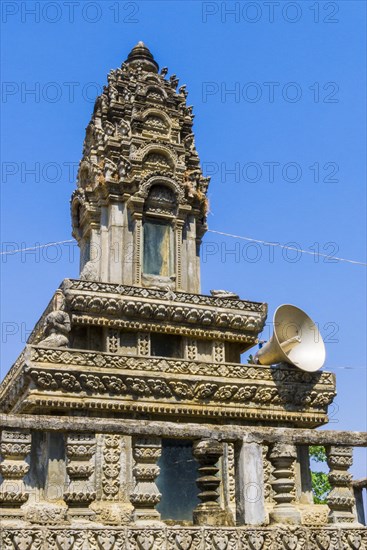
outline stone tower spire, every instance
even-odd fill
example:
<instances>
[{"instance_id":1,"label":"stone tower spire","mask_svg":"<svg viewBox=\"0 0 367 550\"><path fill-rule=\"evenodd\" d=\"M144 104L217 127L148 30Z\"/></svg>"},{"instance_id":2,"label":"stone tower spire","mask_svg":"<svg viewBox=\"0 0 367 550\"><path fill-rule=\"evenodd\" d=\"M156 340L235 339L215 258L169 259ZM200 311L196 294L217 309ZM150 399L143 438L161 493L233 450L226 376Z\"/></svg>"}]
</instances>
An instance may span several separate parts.
<instances>
[{"instance_id":1,"label":"stone tower spire","mask_svg":"<svg viewBox=\"0 0 367 550\"><path fill-rule=\"evenodd\" d=\"M173 75L166 79L167 67L160 70L152 54L143 42L139 42L132 50L120 69L112 70L108 76L108 84L96 101L92 118L86 130L83 154L78 173L78 187L72 197L72 217L73 233L81 249L81 278L95 281L196 292L200 292L200 274L199 255L201 239L206 229L207 200L206 195L209 179L203 177L194 141L192 107L186 104L186 86L181 86L177 92L178 79Z\"/></svg>"}]
</instances>

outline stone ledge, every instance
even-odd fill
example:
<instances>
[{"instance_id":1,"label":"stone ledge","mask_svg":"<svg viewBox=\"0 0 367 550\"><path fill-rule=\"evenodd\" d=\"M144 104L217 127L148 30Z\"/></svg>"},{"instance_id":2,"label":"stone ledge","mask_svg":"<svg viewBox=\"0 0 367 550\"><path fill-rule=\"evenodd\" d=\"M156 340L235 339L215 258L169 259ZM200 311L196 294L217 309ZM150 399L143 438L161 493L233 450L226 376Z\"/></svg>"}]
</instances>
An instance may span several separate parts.
<instances>
[{"instance_id":1,"label":"stone ledge","mask_svg":"<svg viewBox=\"0 0 367 550\"><path fill-rule=\"evenodd\" d=\"M172 438L171 437L198 439L206 438L229 442L244 441L272 444L280 441L286 444L305 445L333 445L363 447L367 447L367 432L327 430L302 429L253 426L238 426L228 425L218 426L206 424L184 423L115 418L96 418L64 416L0 414L0 428L15 428L62 432L78 432L113 433L127 435L152 436Z\"/></svg>"}]
</instances>

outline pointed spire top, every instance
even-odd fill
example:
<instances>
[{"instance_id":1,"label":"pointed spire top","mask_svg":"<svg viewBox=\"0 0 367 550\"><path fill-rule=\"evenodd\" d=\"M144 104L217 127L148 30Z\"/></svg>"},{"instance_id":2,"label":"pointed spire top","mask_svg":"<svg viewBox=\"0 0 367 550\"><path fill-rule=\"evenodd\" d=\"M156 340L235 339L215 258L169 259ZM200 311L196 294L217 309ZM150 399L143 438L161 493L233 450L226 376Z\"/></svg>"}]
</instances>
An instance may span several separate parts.
<instances>
[{"instance_id":1,"label":"pointed spire top","mask_svg":"<svg viewBox=\"0 0 367 550\"><path fill-rule=\"evenodd\" d=\"M140 40L137 45L131 50L125 63L129 64L133 66L140 63L146 71L153 72L158 72L159 67L154 58L148 47Z\"/></svg>"}]
</instances>

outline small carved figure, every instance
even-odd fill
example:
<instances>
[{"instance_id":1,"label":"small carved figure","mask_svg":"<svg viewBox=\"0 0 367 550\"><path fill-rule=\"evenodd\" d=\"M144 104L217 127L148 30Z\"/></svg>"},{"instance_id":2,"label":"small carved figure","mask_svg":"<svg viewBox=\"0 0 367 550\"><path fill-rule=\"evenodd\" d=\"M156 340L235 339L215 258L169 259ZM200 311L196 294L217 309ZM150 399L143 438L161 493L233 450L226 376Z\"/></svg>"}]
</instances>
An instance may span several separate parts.
<instances>
[{"instance_id":1,"label":"small carved figure","mask_svg":"<svg viewBox=\"0 0 367 550\"><path fill-rule=\"evenodd\" d=\"M182 85L179 89L179 94L185 97L186 99L188 95L188 93L186 89L186 85Z\"/></svg>"},{"instance_id":2,"label":"small carved figure","mask_svg":"<svg viewBox=\"0 0 367 550\"><path fill-rule=\"evenodd\" d=\"M45 319L43 328L45 337L40 343L40 345L44 345L50 347L69 347L69 333L71 329L71 324L69 315L65 310L65 297L61 290L57 290L53 300L53 310Z\"/></svg>"},{"instance_id":3,"label":"small carved figure","mask_svg":"<svg viewBox=\"0 0 367 550\"><path fill-rule=\"evenodd\" d=\"M161 71L160 72L160 73L163 77L164 79L165 77L166 76L168 72L168 68L166 67L162 67Z\"/></svg>"},{"instance_id":4,"label":"small carved figure","mask_svg":"<svg viewBox=\"0 0 367 550\"><path fill-rule=\"evenodd\" d=\"M170 83L173 89L176 89L178 84L179 80L175 74L174 74L170 76Z\"/></svg>"}]
</instances>

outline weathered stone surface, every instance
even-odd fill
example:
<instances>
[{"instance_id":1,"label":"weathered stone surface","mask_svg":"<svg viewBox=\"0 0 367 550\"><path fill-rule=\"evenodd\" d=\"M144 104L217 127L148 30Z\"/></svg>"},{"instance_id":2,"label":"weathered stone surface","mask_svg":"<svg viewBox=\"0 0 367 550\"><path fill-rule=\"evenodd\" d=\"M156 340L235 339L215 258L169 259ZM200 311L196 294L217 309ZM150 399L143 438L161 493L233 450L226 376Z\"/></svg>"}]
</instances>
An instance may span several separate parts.
<instances>
[{"instance_id":1,"label":"weathered stone surface","mask_svg":"<svg viewBox=\"0 0 367 550\"><path fill-rule=\"evenodd\" d=\"M268 519L265 507L264 482L262 446L257 443L248 443L244 442L241 447L237 462L238 472L237 495L237 520L240 525L261 525L266 524Z\"/></svg>"}]
</instances>

